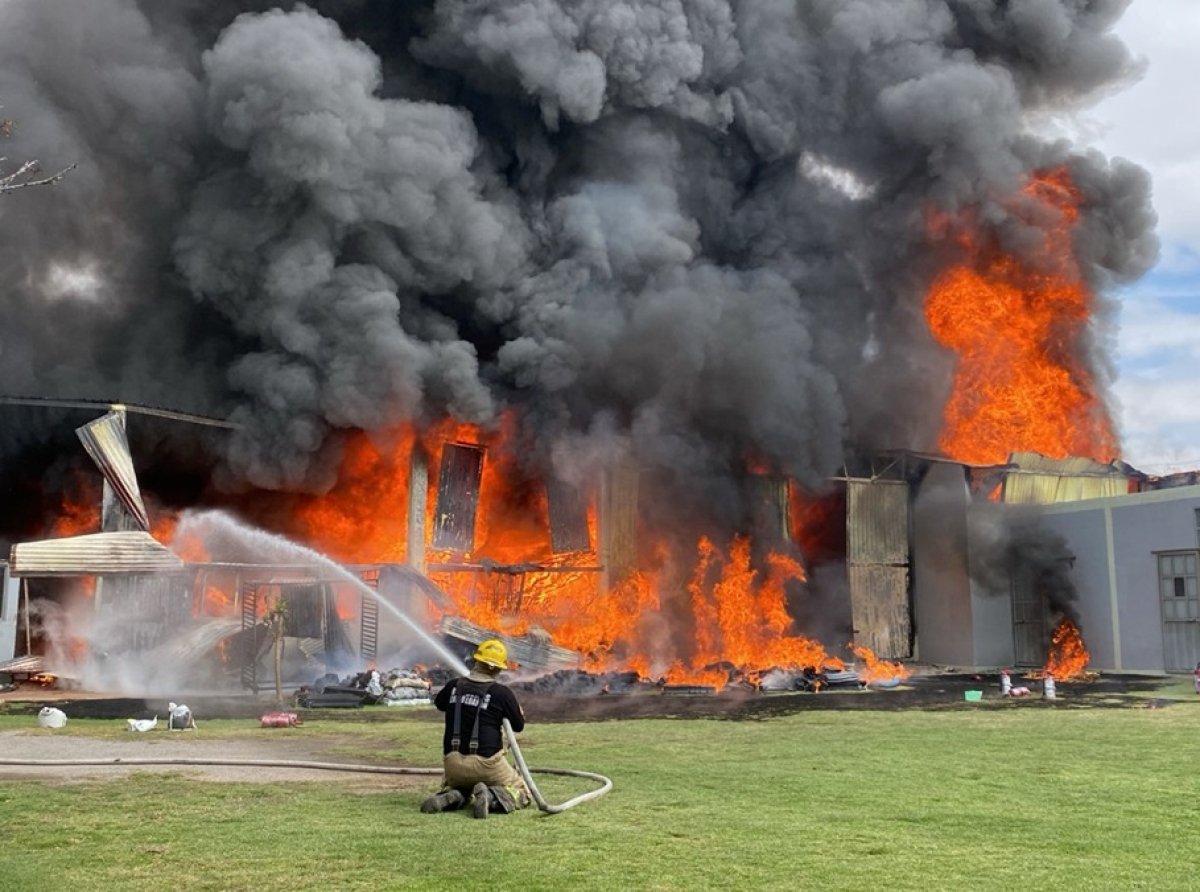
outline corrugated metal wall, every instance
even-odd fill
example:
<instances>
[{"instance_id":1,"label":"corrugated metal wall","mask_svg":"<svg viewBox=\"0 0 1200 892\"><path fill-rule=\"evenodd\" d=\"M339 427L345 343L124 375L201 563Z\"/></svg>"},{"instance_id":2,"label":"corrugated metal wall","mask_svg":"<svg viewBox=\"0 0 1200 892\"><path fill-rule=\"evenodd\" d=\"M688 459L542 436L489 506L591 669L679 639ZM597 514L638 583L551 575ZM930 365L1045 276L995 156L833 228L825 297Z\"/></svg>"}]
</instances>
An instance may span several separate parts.
<instances>
[{"instance_id":1,"label":"corrugated metal wall","mask_svg":"<svg viewBox=\"0 0 1200 892\"><path fill-rule=\"evenodd\" d=\"M868 480L847 481L847 559L851 596L851 607L856 644L868 646L878 656L891 659L911 657L911 619L909 601L909 504L908 485L902 481Z\"/></svg>"}]
</instances>

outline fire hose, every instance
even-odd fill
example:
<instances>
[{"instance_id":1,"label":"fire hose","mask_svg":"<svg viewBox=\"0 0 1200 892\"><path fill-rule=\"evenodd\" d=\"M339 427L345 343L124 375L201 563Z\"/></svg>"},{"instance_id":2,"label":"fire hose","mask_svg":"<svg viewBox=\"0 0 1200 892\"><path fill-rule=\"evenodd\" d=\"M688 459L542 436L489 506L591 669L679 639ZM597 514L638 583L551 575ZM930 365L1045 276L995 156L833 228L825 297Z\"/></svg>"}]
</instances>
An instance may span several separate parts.
<instances>
[{"instance_id":1,"label":"fire hose","mask_svg":"<svg viewBox=\"0 0 1200 892\"><path fill-rule=\"evenodd\" d=\"M64 767L87 766L172 765L251 767L269 767L399 775L442 775L442 768L384 766L363 764L292 760L265 760L175 757L167 758L130 758L114 757L89 759L22 759L0 758L0 766ZM573 769L545 768L529 768L526 764L509 721L504 719L504 729L518 769L539 809L547 814L558 814L586 801L606 795L613 787L611 779L596 773ZM532 773L583 778L599 782L601 786L557 805L550 804L543 797L532 777Z\"/></svg>"},{"instance_id":2,"label":"fire hose","mask_svg":"<svg viewBox=\"0 0 1200 892\"><path fill-rule=\"evenodd\" d=\"M531 769L527 767L515 734L508 719L502 721L506 737L517 767L535 802L540 810L549 814L561 813L583 802L603 796L612 789L612 781L608 777L595 773L570 769ZM531 771L557 775L583 777L601 783L600 787L575 797L559 805L552 805L546 802L532 778Z\"/></svg>"}]
</instances>

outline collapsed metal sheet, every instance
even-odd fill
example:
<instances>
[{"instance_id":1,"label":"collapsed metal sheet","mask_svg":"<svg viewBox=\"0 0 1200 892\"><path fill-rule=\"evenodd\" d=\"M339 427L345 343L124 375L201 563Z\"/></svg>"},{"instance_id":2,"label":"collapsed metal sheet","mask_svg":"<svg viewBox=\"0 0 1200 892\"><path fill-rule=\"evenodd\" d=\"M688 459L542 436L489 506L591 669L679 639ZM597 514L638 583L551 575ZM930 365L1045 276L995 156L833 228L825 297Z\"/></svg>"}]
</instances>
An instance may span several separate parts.
<instances>
[{"instance_id":1,"label":"collapsed metal sheet","mask_svg":"<svg viewBox=\"0 0 1200 892\"><path fill-rule=\"evenodd\" d=\"M476 646L484 640L497 638L505 644L510 661L524 668L533 669L545 668L550 669L578 668L583 660L579 653L552 644L548 636L542 636L532 632L522 636L512 636L502 635L456 616L446 616L440 621L439 630L442 635Z\"/></svg>"},{"instance_id":2,"label":"collapsed metal sheet","mask_svg":"<svg viewBox=\"0 0 1200 892\"><path fill-rule=\"evenodd\" d=\"M478 446L462 444L446 444L443 449L440 465L432 542L432 548L462 553L471 552L474 544L474 535L484 456L484 450Z\"/></svg>"},{"instance_id":3,"label":"collapsed metal sheet","mask_svg":"<svg viewBox=\"0 0 1200 892\"><path fill-rule=\"evenodd\" d=\"M76 429L77 435L125 510L141 529L148 531L150 527L147 511L141 496L125 430L123 413L115 411Z\"/></svg>"},{"instance_id":4,"label":"collapsed metal sheet","mask_svg":"<svg viewBox=\"0 0 1200 892\"><path fill-rule=\"evenodd\" d=\"M183 568L183 560L143 531L120 531L14 544L11 551L10 571L13 576L41 576L122 575L173 572Z\"/></svg>"}]
</instances>

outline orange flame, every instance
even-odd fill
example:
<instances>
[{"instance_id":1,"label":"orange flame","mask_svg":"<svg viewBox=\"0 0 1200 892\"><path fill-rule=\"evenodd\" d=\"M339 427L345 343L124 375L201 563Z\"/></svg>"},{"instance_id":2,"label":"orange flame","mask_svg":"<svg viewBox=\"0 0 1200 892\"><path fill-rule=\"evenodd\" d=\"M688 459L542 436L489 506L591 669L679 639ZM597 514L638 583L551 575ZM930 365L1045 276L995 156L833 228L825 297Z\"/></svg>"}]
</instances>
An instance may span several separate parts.
<instances>
[{"instance_id":1,"label":"orange flame","mask_svg":"<svg viewBox=\"0 0 1200 892\"><path fill-rule=\"evenodd\" d=\"M672 554L665 544L650 550L642 568L603 591L600 582L595 503L590 501L587 519L592 550L568 555L552 553L546 493L542 482L525 471L518 460L516 419L509 415L494 432L449 422L421 434L409 430L396 432L387 448L361 434L350 439L339 484L328 495L303 501L294 515L301 539L343 561L402 561L406 554L409 465L414 448L428 452L428 490L424 506L426 544L433 532L441 448L447 442L477 443L485 449L473 547L465 554L426 550L431 577L452 598L454 613L480 626L517 636L536 628L547 631L556 645L582 653L585 667L594 671L633 670L643 677L723 687L733 674L771 667L842 666L819 643L793 633L787 607L787 586L806 577L796 560L775 553L753 567L749 540L735 539L725 554L711 540L701 540L693 557ZM680 620L680 606L690 607L690 617Z\"/></svg>"},{"instance_id":2,"label":"orange flame","mask_svg":"<svg viewBox=\"0 0 1200 892\"><path fill-rule=\"evenodd\" d=\"M792 540L799 544L810 566L827 562L844 560L846 556L846 491L842 489L823 494L810 493L792 482L789 486L789 523Z\"/></svg>"},{"instance_id":3,"label":"orange flame","mask_svg":"<svg viewBox=\"0 0 1200 892\"><path fill-rule=\"evenodd\" d=\"M1063 618L1051 634L1051 642L1043 675L1051 676L1057 680L1066 680L1082 676L1090 659L1090 655L1084 643L1079 626L1069 619Z\"/></svg>"},{"instance_id":4,"label":"orange flame","mask_svg":"<svg viewBox=\"0 0 1200 892\"><path fill-rule=\"evenodd\" d=\"M100 532L101 526L101 490L93 480L79 475L75 479L68 492L64 494L58 513L51 527L52 537L68 537Z\"/></svg>"},{"instance_id":5,"label":"orange flame","mask_svg":"<svg viewBox=\"0 0 1200 892\"><path fill-rule=\"evenodd\" d=\"M806 579L804 567L793 557L774 553L755 559L749 538L736 537L725 548L704 537L692 551L665 543L643 549L642 566L606 589L602 584L594 493L586 501L590 549L570 554L553 553L545 484L521 465L516 418L510 415L493 431L448 421L421 432L407 426L384 437L359 433L348 438L338 483L321 497L280 497L291 511L262 510L281 531L345 563L401 562L407 559L412 460L417 449L427 455L427 490L423 505L426 557L433 578L451 598L454 613L482 626L516 636L538 628L549 633L554 644L581 653L584 667L594 671L634 671L644 678L720 688L739 678L754 682L760 669L843 667L817 642L795 633L787 607L789 587ZM441 552L430 549L437 504L439 461L445 443L477 443L485 450L473 543L466 553ZM197 577L193 605L197 615L228 615L238 602L232 581L210 571ZM168 541L187 562L200 563L210 559L200 539L177 537L178 515L154 511L155 536ZM64 510L61 524L89 522L99 526L99 491ZM352 621L360 610L357 593L339 587L335 592L338 618ZM813 499L813 510L793 525L838 528L824 516L837 505ZM845 547L834 542L831 553Z\"/></svg>"},{"instance_id":6,"label":"orange flame","mask_svg":"<svg viewBox=\"0 0 1200 892\"><path fill-rule=\"evenodd\" d=\"M946 454L963 461L984 464L1004 462L1013 451L1034 451L1051 457L1084 456L1107 462L1116 452L1116 438L1111 420L1096 393L1092 372L1077 358L1095 298L1084 282L1072 252L1072 231L1080 212L1081 197L1065 168L1040 174L1027 185L1018 212L1044 233L1037 269L1004 252L993 240L985 240L974 220L967 218L936 222L935 228L951 229L969 258L936 278L926 299L926 317L935 339L959 355L939 446Z\"/></svg>"},{"instance_id":7,"label":"orange flame","mask_svg":"<svg viewBox=\"0 0 1200 892\"><path fill-rule=\"evenodd\" d=\"M348 439L337 486L325 496L308 498L300 502L293 515L297 534L306 541L319 544L320 548L335 559L348 562L404 562L407 552L407 523L409 480L409 463L415 441L413 428L393 430L382 440L358 431Z\"/></svg>"},{"instance_id":8,"label":"orange flame","mask_svg":"<svg viewBox=\"0 0 1200 892\"><path fill-rule=\"evenodd\" d=\"M889 680L894 678L901 679L907 678L912 673L908 668L897 662L884 660L877 657L871 649L865 646L852 644L847 646L863 664L856 670L861 681L868 683Z\"/></svg>"}]
</instances>

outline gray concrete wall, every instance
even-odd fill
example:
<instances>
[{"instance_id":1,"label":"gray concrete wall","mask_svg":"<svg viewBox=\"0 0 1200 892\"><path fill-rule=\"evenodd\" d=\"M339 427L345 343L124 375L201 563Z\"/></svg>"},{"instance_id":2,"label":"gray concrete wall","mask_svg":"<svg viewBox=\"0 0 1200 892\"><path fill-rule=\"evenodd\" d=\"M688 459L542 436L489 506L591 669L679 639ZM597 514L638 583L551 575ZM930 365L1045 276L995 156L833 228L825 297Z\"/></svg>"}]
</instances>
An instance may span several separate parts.
<instances>
[{"instance_id":1,"label":"gray concrete wall","mask_svg":"<svg viewBox=\"0 0 1200 892\"><path fill-rule=\"evenodd\" d=\"M1195 510L1200 507L1200 487L1181 488L1045 507L1044 523L1063 534L1077 559L1071 575L1078 589L1083 635L1092 657L1092 667L1101 670L1164 671L1161 607L1159 603L1156 551L1197 549Z\"/></svg>"},{"instance_id":2,"label":"gray concrete wall","mask_svg":"<svg viewBox=\"0 0 1200 892\"><path fill-rule=\"evenodd\" d=\"M931 466L917 489L912 512L912 585L914 621L916 625L916 658L923 662L960 666L976 666L973 607L968 568L966 517L969 495L963 468L954 464L939 463Z\"/></svg>"},{"instance_id":3,"label":"gray concrete wall","mask_svg":"<svg viewBox=\"0 0 1200 892\"><path fill-rule=\"evenodd\" d=\"M971 600L973 661L969 664L976 667L1002 667L1011 666L1014 660L1013 618L1011 592L985 592L975 585L971 586Z\"/></svg>"},{"instance_id":4,"label":"gray concrete wall","mask_svg":"<svg viewBox=\"0 0 1200 892\"><path fill-rule=\"evenodd\" d=\"M1075 560L1069 575L1076 588L1078 599L1076 603L1084 642L1091 655L1091 667L1100 670L1112 670L1131 667L1119 665L1119 643L1113 633L1112 620L1113 613L1109 582L1109 553L1107 547L1105 508L1076 510L1068 513L1047 513L1043 518L1043 525L1064 537Z\"/></svg>"}]
</instances>

